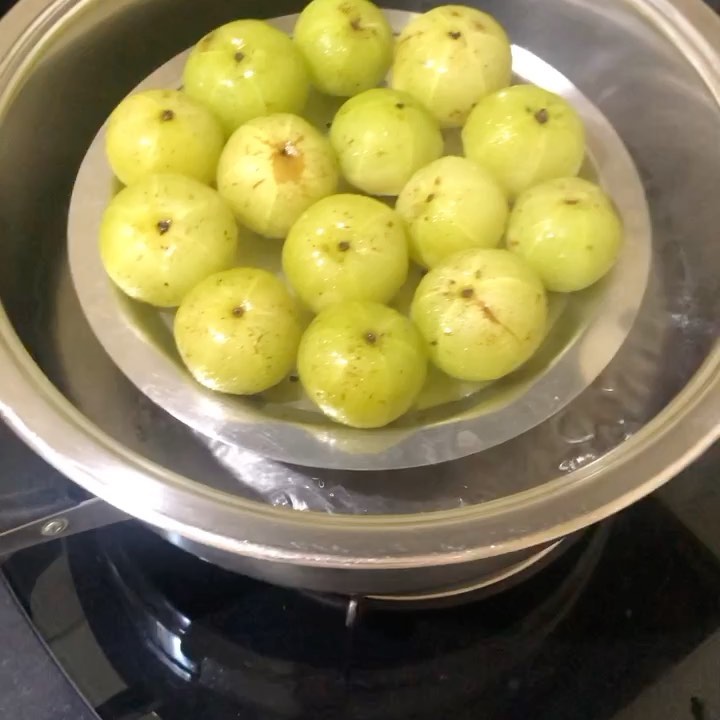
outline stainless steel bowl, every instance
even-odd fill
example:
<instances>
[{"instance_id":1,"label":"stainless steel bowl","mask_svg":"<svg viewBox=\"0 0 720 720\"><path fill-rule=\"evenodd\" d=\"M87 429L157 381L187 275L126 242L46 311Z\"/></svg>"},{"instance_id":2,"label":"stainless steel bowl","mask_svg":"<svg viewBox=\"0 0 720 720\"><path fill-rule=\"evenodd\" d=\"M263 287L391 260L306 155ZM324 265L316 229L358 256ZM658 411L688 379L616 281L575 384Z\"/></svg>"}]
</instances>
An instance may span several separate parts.
<instances>
[{"instance_id":1,"label":"stainless steel bowl","mask_svg":"<svg viewBox=\"0 0 720 720\"><path fill-rule=\"evenodd\" d=\"M95 137L81 165L71 199L68 232L70 268L82 309L101 344L130 380L164 410L206 436L279 461L320 468L382 470L422 466L463 458L518 436L561 410L596 379L624 342L637 315L646 288L651 259L651 237L649 213L639 175L620 138L596 107L565 77L528 50L513 47L513 67L516 81L530 82L565 96L580 113L588 132L588 157L583 175L604 184L614 198L625 228L625 244L617 265L608 277L585 292L551 297L552 328L539 352L521 369L500 382L480 384L446 382L433 373L427 393L442 398L408 414L388 428L355 431L330 421L292 384L259 398L247 399L207 391L192 380L176 351L172 335L173 312L155 310L119 294L103 270L98 244L102 214L116 186L105 156L105 127ZM135 91L179 87L188 52L180 54L151 74ZM279 245L252 241L241 253L240 260L275 272L280 272ZM325 128L335 108L320 100L312 110L319 127ZM412 12L385 11L396 34L413 18ZM294 29L297 14L274 19L273 24L289 34ZM458 152L459 134L446 133L446 153ZM421 276L413 272L404 295L410 296Z\"/></svg>"},{"instance_id":2,"label":"stainless steel bowl","mask_svg":"<svg viewBox=\"0 0 720 720\"><path fill-rule=\"evenodd\" d=\"M715 198L720 181L720 24L700 0L488 0L481 5L505 23L514 41L564 74L603 113L628 147L642 179L653 222L653 268L642 308L622 349L596 382L561 412L517 438L461 460L415 469L379 472L317 470L289 465L199 436L155 406L125 378L99 344L84 318L68 272L66 228L71 191L85 151L114 105L151 72L215 26L240 15L259 17L297 12L300 6L287 2L266 5L235 0L22 0L0 24L0 323L0 413L31 446L64 473L100 497L151 524L174 541L224 565L290 585L368 594L421 593L499 577L533 560L555 541L630 504L673 476L719 437L720 391L718 234L720 207ZM399 9L421 11L430 5L397 2Z\"/></svg>"}]
</instances>

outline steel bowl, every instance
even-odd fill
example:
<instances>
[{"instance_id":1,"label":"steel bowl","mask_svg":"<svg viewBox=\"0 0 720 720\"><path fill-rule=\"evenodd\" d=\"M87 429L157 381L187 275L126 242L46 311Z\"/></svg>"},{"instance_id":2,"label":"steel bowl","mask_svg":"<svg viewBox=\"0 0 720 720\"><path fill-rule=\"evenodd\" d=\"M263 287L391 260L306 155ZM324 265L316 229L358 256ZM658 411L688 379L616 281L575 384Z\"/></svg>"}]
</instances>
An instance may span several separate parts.
<instances>
[{"instance_id":1,"label":"steel bowl","mask_svg":"<svg viewBox=\"0 0 720 720\"><path fill-rule=\"evenodd\" d=\"M292 383L252 400L216 393L200 387L185 369L172 339L173 312L157 311L118 292L103 270L98 243L102 214L117 185L105 157L105 126L95 137L81 165L71 199L68 232L70 268L80 303L94 333L125 375L154 402L175 417L206 436L279 461L320 468L382 470L420 466L459 459L514 438L555 414L588 387L608 364L630 332L646 288L651 259L651 235L649 214L640 177L623 143L600 111L566 78L528 50L513 47L513 67L516 82L529 82L565 96L577 109L588 131L588 158L582 175L602 183L613 196L625 229L625 244L617 265L606 279L584 292L551 297L551 328L542 347L527 365L500 382L480 384L448 382L431 373L427 396L440 394L442 401L429 402L387 428L357 431L330 421ZM179 87L188 51L163 64L133 91ZM279 245L252 239L242 249L240 261L280 272ZM325 128L337 105L319 100L310 106L317 127ZM389 10L386 14L396 34L413 18L413 13ZM272 19L274 25L290 34L298 15ZM459 146L459 133L446 133L446 152L451 153ZM404 296L409 299L420 275L413 272Z\"/></svg>"},{"instance_id":2,"label":"steel bowl","mask_svg":"<svg viewBox=\"0 0 720 720\"><path fill-rule=\"evenodd\" d=\"M223 565L287 585L365 594L429 593L506 576L550 551L560 539L623 508L670 479L714 442L719 433L720 391L718 234L720 206L715 197L720 181L720 21L700 0L486 0L480 7L498 16L515 42L563 74L605 116L630 152L643 184L653 225L652 270L640 312L622 348L593 384L557 414L519 436L460 460L401 470L366 472L299 467L198 434L147 399L106 354L84 317L69 271L66 230L72 189L87 149L113 107L152 72L215 26L239 16L260 17L298 12L300 4L218 0L21 0L0 24L0 415L47 461L92 493L153 526L171 540ZM423 11L431 4L398 1L399 10Z\"/></svg>"}]
</instances>

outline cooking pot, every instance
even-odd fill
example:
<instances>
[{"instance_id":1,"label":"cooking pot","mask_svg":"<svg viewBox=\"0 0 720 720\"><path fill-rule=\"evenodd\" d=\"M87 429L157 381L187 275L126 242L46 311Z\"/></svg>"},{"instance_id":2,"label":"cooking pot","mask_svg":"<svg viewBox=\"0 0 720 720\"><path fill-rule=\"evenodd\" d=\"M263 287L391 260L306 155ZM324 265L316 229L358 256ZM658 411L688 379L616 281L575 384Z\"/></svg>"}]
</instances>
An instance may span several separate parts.
<instances>
[{"instance_id":1,"label":"cooking pot","mask_svg":"<svg viewBox=\"0 0 720 720\"><path fill-rule=\"evenodd\" d=\"M603 374L566 408L536 427L495 447L455 461L402 470L367 472L296 467L198 434L153 404L125 378L99 344L80 307L68 269L66 231L70 198L80 164L95 134L117 102L148 75L215 26L238 17L268 17L297 13L302 3L223 0L22 0L0 23L0 412L8 424L38 453L69 478L110 505L149 524L174 543L223 566L282 584L331 592L416 596L455 592L508 578L560 549L568 536L632 503L675 475L718 438L720 412L719 289L720 179L720 20L699 0L486 0L477 6L499 17L514 41L564 74L609 120L626 145L641 176L652 219L652 271L643 304L627 340ZM395 9L421 12L434 3L394 0Z\"/></svg>"}]
</instances>

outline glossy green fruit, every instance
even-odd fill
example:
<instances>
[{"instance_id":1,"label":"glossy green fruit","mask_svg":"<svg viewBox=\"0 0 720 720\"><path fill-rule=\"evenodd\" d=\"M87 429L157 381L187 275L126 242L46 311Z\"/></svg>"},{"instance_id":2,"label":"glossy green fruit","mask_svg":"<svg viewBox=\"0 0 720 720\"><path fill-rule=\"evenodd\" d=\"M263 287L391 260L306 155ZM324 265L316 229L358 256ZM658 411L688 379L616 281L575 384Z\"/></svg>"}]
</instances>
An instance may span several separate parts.
<instances>
[{"instance_id":1,"label":"glossy green fruit","mask_svg":"<svg viewBox=\"0 0 720 720\"><path fill-rule=\"evenodd\" d=\"M482 165L492 173L513 199L534 185L552 179L576 175L581 168L585 154L585 132L581 119L569 103L559 96L532 85L518 85L491 95L481 101L472 112L462 132L464 155Z\"/></svg>"},{"instance_id":2,"label":"glossy green fruit","mask_svg":"<svg viewBox=\"0 0 720 720\"><path fill-rule=\"evenodd\" d=\"M327 416L341 423L359 428L377 428L387 425L408 411L423 388L427 372L427 360L422 339L413 324L398 312L379 304L364 302L350 302L329 307L317 316L302 338L298 358L298 369L303 386L310 397Z\"/></svg>"},{"instance_id":3,"label":"glossy green fruit","mask_svg":"<svg viewBox=\"0 0 720 720\"><path fill-rule=\"evenodd\" d=\"M596 185L580 178L565 178L547 182L528 190L518 198L511 215L507 237L508 248L524 258L537 272L548 290L559 292L571 292L581 290L595 283L609 271L615 263L621 248L623 236L622 224L608 196Z\"/></svg>"},{"instance_id":4,"label":"glossy green fruit","mask_svg":"<svg viewBox=\"0 0 720 720\"><path fill-rule=\"evenodd\" d=\"M217 192L195 180L177 175L157 175L142 180L122 190L110 203L103 216L100 233L100 248L103 264L111 279L130 297L161 307L176 307L192 287L211 274L228 268L235 264L238 244L238 229L233 213Z\"/></svg>"},{"instance_id":5,"label":"glossy green fruit","mask_svg":"<svg viewBox=\"0 0 720 720\"><path fill-rule=\"evenodd\" d=\"M339 159L343 175L351 185L371 195L389 196L397 195L415 172L441 156L443 149L443 138L437 123L425 109L407 94L384 88L376 88L351 98L339 110L332 124L330 139Z\"/></svg>"},{"instance_id":6,"label":"glossy green fruit","mask_svg":"<svg viewBox=\"0 0 720 720\"><path fill-rule=\"evenodd\" d=\"M454 378L471 382L494 380L510 373L529 359L539 346L545 335L547 319L547 299L540 279L532 268L517 256L503 249L482 249L466 251L453 256L429 272L419 284L411 309L411 316L426 341L431 359L438 368Z\"/></svg>"},{"instance_id":7,"label":"glossy green fruit","mask_svg":"<svg viewBox=\"0 0 720 720\"><path fill-rule=\"evenodd\" d=\"M301 327L294 302L282 282L266 271L253 268L236 268L207 278L189 293L178 310L174 325L175 340L182 359L197 381L210 389L231 394L246 395L259 393L281 382L293 368L301 335Z\"/></svg>"},{"instance_id":8,"label":"glossy green fruit","mask_svg":"<svg viewBox=\"0 0 720 720\"><path fill-rule=\"evenodd\" d=\"M392 61L394 40L391 28L382 11L368 0L314 0L305 7L299 18L294 31L294 41L308 62L313 83L319 90L333 96L349 97L379 85L389 70Z\"/></svg>"},{"instance_id":9,"label":"glossy green fruit","mask_svg":"<svg viewBox=\"0 0 720 720\"><path fill-rule=\"evenodd\" d=\"M388 206L377 200L360 195L342 194L323 199L307 210L292 227L283 247L283 269L287 280L307 306L317 312L332 304L354 300L388 302L395 296L407 278L409 265L407 236L402 220Z\"/></svg>"},{"instance_id":10,"label":"glossy green fruit","mask_svg":"<svg viewBox=\"0 0 720 720\"><path fill-rule=\"evenodd\" d=\"M492 175L474 162L464 158L448 156L429 164L414 175L398 197L396 209L408 226L412 258L422 266L432 268L454 253L471 248L491 248L499 245L508 219L508 204L505 194Z\"/></svg>"},{"instance_id":11,"label":"glossy green fruit","mask_svg":"<svg viewBox=\"0 0 720 720\"><path fill-rule=\"evenodd\" d=\"M287 35L263 21L247 19L235 21L218 28L207 35L194 47L184 69L183 80L186 93L209 108L222 122L227 136L250 119L270 114L286 112L297 113L302 112L307 100L310 86L309 75L304 58Z\"/></svg>"},{"instance_id":12,"label":"glossy green fruit","mask_svg":"<svg viewBox=\"0 0 720 720\"><path fill-rule=\"evenodd\" d=\"M109 118L106 134L106 154L113 172L123 184L129 185L151 175L166 173L184 175L206 184L214 181L218 162L225 140L221 125L211 112L182 92L171 90L149 90L132 95L122 101Z\"/></svg>"},{"instance_id":13,"label":"glossy green fruit","mask_svg":"<svg viewBox=\"0 0 720 720\"><path fill-rule=\"evenodd\" d=\"M218 166L218 190L230 205L242 223L255 232L270 238L284 238L292 225L305 210L318 200L335 192L339 181L339 173L336 157L328 139L303 118L289 114L278 114L255 119L247 123L235 132L226 145Z\"/></svg>"},{"instance_id":14,"label":"glossy green fruit","mask_svg":"<svg viewBox=\"0 0 720 720\"><path fill-rule=\"evenodd\" d=\"M489 15L474 8L458 5L447 5L435 8L416 18L407 25L399 37L392 72L391 84L393 88L407 92L418 100L433 114L443 127L462 127L476 103L484 97L510 84L512 72L511 47L504 29Z\"/></svg>"}]
</instances>

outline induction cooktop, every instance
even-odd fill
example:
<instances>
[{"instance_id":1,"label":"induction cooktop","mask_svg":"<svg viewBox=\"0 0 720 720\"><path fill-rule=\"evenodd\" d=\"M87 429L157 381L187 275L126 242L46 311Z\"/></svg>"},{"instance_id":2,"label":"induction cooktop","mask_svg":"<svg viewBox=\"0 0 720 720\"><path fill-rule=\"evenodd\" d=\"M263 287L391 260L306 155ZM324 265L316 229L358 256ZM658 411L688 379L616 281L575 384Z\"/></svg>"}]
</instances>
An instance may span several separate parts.
<instances>
[{"instance_id":1,"label":"induction cooktop","mask_svg":"<svg viewBox=\"0 0 720 720\"><path fill-rule=\"evenodd\" d=\"M590 529L554 561L513 587L448 607L403 605L286 590L230 573L179 550L137 523L128 522L18 552L5 563L0 595L0 717L64 720L224 720L253 717L260 720L480 718L497 720L720 720L720 486L717 481L718 447L663 490L606 523Z\"/></svg>"}]
</instances>

